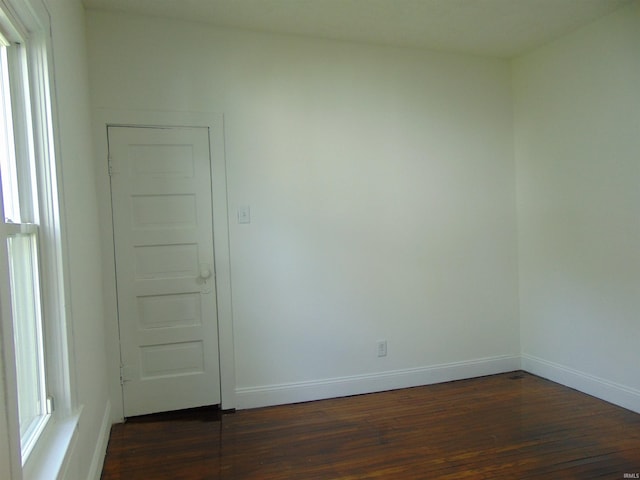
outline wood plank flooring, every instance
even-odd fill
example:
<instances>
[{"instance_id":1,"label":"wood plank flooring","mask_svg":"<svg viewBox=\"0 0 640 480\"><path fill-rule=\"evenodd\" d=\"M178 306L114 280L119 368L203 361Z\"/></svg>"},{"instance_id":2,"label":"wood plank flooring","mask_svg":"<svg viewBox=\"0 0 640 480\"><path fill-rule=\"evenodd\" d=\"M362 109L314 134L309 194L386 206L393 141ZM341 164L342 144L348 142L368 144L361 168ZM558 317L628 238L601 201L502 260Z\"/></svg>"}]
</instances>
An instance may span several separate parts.
<instances>
[{"instance_id":1,"label":"wood plank flooring","mask_svg":"<svg viewBox=\"0 0 640 480\"><path fill-rule=\"evenodd\" d=\"M512 373L434 385L352 397L226 413L205 409L135 418L112 427L102 480L288 479L543 479L624 479L640 473L640 415L524 372Z\"/></svg>"}]
</instances>

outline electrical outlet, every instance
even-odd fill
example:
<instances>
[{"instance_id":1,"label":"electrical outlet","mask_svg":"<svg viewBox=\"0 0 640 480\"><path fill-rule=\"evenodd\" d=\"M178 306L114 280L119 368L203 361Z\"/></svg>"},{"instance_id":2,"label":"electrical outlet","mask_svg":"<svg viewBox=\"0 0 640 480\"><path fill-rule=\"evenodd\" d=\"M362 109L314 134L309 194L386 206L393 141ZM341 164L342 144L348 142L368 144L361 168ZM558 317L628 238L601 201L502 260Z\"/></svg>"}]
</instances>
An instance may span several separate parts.
<instances>
[{"instance_id":1,"label":"electrical outlet","mask_svg":"<svg viewBox=\"0 0 640 480\"><path fill-rule=\"evenodd\" d=\"M377 356L379 357L383 357L387 355L387 341L385 340L381 340L377 342Z\"/></svg>"}]
</instances>

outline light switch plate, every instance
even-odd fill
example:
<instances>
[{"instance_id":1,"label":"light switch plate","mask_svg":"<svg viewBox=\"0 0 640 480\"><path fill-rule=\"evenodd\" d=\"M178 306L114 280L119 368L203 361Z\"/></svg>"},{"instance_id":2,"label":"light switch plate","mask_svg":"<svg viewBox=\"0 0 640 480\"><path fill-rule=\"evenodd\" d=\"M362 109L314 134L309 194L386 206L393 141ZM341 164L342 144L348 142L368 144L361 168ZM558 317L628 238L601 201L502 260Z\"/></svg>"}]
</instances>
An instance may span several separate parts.
<instances>
[{"instance_id":1,"label":"light switch plate","mask_svg":"<svg viewBox=\"0 0 640 480\"><path fill-rule=\"evenodd\" d=\"M250 208L247 204L243 206L239 206L237 211L238 221L239 224L249 224L251 220L250 219Z\"/></svg>"}]
</instances>

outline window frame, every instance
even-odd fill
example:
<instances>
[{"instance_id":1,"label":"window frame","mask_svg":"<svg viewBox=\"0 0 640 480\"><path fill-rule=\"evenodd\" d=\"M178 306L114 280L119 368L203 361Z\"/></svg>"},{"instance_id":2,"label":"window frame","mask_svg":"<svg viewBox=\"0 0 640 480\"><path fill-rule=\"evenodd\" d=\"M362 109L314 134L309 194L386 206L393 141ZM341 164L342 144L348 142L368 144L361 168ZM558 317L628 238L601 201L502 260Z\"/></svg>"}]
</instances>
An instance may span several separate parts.
<instances>
[{"instance_id":1,"label":"window frame","mask_svg":"<svg viewBox=\"0 0 640 480\"><path fill-rule=\"evenodd\" d=\"M50 17L43 0L0 0L0 31L7 40L20 43L25 50L30 104L30 111L13 112L14 117L22 115L22 121L30 125L29 133L22 140L24 147L33 149L37 197L33 214L38 220L40 287L41 306L44 318L43 336L47 385L47 396L53 399L53 412L27 458L22 458L18 420L15 361L9 287L4 279L8 274L7 248L5 238L8 232L3 220L0 259L0 273L3 279L0 291L0 327L3 333L0 348L5 380L4 388L9 438L9 451L12 479L37 477L44 468L48 472L62 467L75 433L79 415L73 385L74 374L70 346L72 342L70 302L67 270L68 252L64 237L63 198L60 186L62 177L58 157L57 119L55 113L53 62L51 39Z\"/></svg>"}]
</instances>

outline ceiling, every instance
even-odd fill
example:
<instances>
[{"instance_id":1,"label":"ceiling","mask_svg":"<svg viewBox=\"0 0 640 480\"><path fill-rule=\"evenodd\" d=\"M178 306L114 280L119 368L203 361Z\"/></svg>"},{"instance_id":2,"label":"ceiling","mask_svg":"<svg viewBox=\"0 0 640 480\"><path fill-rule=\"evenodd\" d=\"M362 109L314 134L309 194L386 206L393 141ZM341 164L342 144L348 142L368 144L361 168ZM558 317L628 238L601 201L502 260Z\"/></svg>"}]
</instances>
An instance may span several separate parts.
<instances>
[{"instance_id":1,"label":"ceiling","mask_svg":"<svg viewBox=\"0 0 640 480\"><path fill-rule=\"evenodd\" d=\"M116 11L201 22L216 26L398 46L504 57L512 57L529 51L613 11L634 0L82 0L86 8Z\"/></svg>"}]
</instances>

